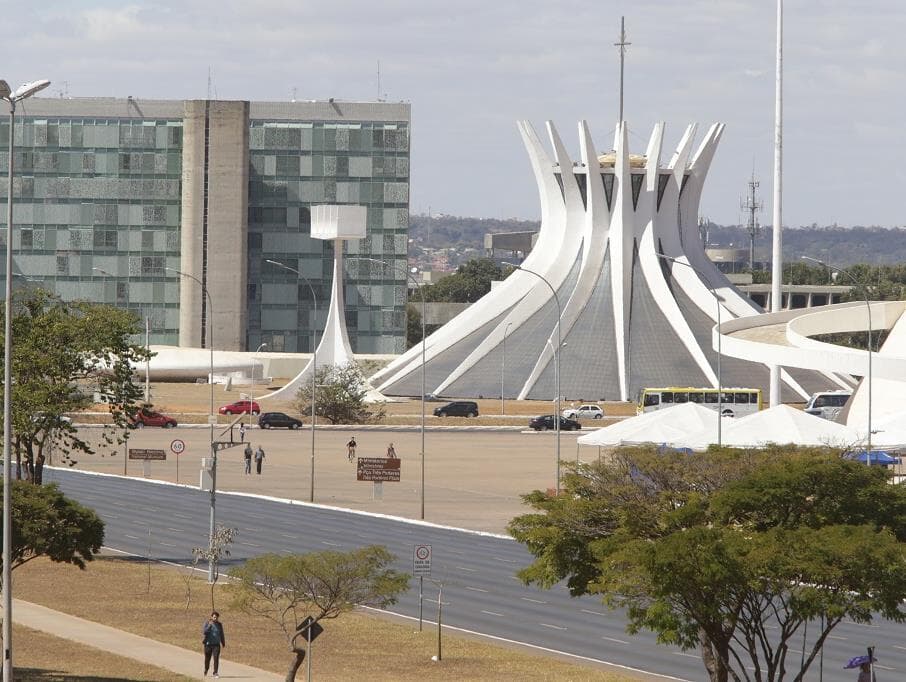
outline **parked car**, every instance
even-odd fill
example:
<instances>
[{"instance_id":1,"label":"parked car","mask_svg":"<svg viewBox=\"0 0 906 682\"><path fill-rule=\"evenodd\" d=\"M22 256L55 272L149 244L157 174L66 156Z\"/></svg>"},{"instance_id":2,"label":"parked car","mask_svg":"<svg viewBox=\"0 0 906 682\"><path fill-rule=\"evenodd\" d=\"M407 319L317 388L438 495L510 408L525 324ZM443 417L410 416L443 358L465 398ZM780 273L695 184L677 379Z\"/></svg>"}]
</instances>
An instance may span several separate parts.
<instances>
[{"instance_id":1,"label":"parked car","mask_svg":"<svg viewBox=\"0 0 906 682\"><path fill-rule=\"evenodd\" d=\"M142 428L146 426L152 426L166 428L173 428L177 426L177 421L171 417L149 409L141 409L132 417L131 421L134 428Z\"/></svg>"},{"instance_id":2,"label":"parked car","mask_svg":"<svg viewBox=\"0 0 906 682\"><path fill-rule=\"evenodd\" d=\"M260 407L257 402L246 400L240 400L230 404L219 408L219 413L225 415L242 414L251 412L251 414L256 415L260 414Z\"/></svg>"},{"instance_id":3,"label":"parked car","mask_svg":"<svg viewBox=\"0 0 906 682\"><path fill-rule=\"evenodd\" d=\"M284 413L280 412L270 412L259 415L258 422L259 427L263 429L276 428L281 428L298 429L303 426L303 422Z\"/></svg>"},{"instance_id":4,"label":"parked car","mask_svg":"<svg viewBox=\"0 0 906 682\"><path fill-rule=\"evenodd\" d=\"M530 428L537 431L555 430L555 415L540 415L530 420L529 425ZM578 421L560 416L560 431L580 430L582 427Z\"/></svg>"},{"instance_id":5,"label":"parked car","mask_svg":"<svg viewBox=\"0 0 906 682\"><path fill-rule=\"evenodd\" d=\"M604 411L600 406L593 404L584 404L576 408L571 407L562 411L562 416L571 419L602 419L605 415Z\"/></svg>"},{"instance_id":6,"label":"parked car","mask_svg":"<svg viewBox=\"0 0 906 682\"><path fill-rule=\"evenodd\" d=\"M479 414L477 403L472 401L454 401L442 406L435 408L433 412L435 416L441 417L452 416L477 417Z\"/></svg>"}]
</instances>

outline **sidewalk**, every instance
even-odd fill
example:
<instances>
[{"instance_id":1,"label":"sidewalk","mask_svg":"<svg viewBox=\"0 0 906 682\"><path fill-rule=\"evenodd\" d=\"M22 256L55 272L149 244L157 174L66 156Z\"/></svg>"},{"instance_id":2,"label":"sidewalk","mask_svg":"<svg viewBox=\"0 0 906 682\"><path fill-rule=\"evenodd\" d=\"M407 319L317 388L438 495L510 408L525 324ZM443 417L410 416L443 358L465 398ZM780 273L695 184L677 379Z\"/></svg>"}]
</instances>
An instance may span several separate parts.
<instances>
[{"instance_id":1,"label":"sidewalk","mask_svg":"<svg viewBox=\"0 0 906 682\"><path fill-rule=\"evenodd\" d=\"M198 651L191 651L86 620L25 601L14 599L13 615L16 623L91 647L124 656L186 676L202 679L203 665L203 654L200 647ZM220 679L268 681L283 680L283 676L220 658Z\"/></svg>"}]
</instances>

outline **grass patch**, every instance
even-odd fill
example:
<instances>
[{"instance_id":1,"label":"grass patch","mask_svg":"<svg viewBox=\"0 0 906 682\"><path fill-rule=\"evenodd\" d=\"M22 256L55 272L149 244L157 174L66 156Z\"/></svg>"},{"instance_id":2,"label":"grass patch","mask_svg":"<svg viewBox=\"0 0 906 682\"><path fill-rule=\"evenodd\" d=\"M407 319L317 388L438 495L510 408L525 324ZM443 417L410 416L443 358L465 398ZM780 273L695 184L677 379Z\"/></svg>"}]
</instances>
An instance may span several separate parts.
<instances>
[{"instance_id":1,"label":"grass patch","mask_svg":"<svg viewBox=\"0 0 906 682\"><path fill-rule=\"evenodd\" d=\"M150 666L126 657L103 651L25 627L14 625L13 632L14 649L13 654L15 677L21 682L151 682L163 680L174 682L188 682L192 679L154 666Z\"/></svg>"},{"instance_id":2,"label":"grass patch","mask_svg":"<svg viewBox=\"0 0 906 682\"><path fill-rule=\"evenodd\" d=\"M354 612L322 623L325 630L314 644L313 676L320 681L337 682L366 677L370 680L466 680L483 681L512 680L624 682L638 678L528 653L520 649L497 646L476 639L443 633L443 661L431 662L437 646L436 629L431 625L419 634L413 624ZM15 570L13 577L13 596L143 636L199 652L199 663L202 659L199 643L201 624L210 611L210 592L203 573L186 579L186 571L126 558L101 557L83 570L38 559ZM267 620L248 616L229 607L229 586L217 585L215 600L225 625L227 644L223 657L283 675L291 659L281 632ZM162 678L136 676L122 668L116 677L87 679L141 680ZM68 657L49 644L52 667ZM34 666L32 655L35 648L29 639L27 665ZM23 678L27 680L79 679L46 677ZM432 613L430 604L426 603L426 615Z\"/></svg>"}]
</instances>

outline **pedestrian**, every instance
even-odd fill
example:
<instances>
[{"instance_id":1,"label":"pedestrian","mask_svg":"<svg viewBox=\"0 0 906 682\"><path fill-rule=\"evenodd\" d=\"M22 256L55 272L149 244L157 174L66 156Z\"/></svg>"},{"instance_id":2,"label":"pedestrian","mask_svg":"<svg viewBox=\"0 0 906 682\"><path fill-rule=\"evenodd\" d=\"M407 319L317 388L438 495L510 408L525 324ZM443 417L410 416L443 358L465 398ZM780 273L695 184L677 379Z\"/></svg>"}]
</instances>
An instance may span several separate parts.
<instances>
[{"instance_id":1,"label":"pedestrian","mask_svg":"<svg viewBox=\"0 0 906 682\"><path fill-rule=\"evenodd\" d=\"M860 672L856 682L874 682L877 680L873 676L870 662L860 664Z\"/></svg>"},{"instance_id":2,"label":"pedestrian","mask_svg":"<svg viewBox=\"0 0 906 682\"><path fill-rule=\"evenodd\" d=\"M353 462L356 456L356 451L357 445L354 435L347 444L347 454L349 462Z\"/></svg>"},{"instance_id":3,"label":"pedestrian","mask_svg":"<svg viewBox=\"0 0 906 682\"><path fill-rule=\"evenodd\" d=\"M240 438L241 442L244 442L245 438L246 431L246 427L244 423L241 423L239 429Z\"/></svg>"},{"instance_id":4,"label":"pedestrian","mask_svg":"<svg viewBox=\"0 0 906 682\"><path fill-rule=\"evenodd\" d=\"M261 475L262 466L265 455L263 448L259 445L256 450L254 454L256 469L257 474Z\"/></svg>"},{"instance_id":5,"label":"pedestrian","mask_svg":"<svg viewBox=\"0 0 906 682\"><path fill-rule=\"evenodd\" d=\"M391 442L388 447L387 450L387 457L391 459L396 459L397 457L395 449L393 443Z\"/></svg>"},{"instance_id":6,"label":"pedestrian","mask_svg":"<svg viewBox=\"0 0 906 682\"><path fill-rule=\"evenodd\" d=\"M245 474L251 474L251 466L253 451L250 443L246 445L244 452Z\"/></svg>"},{"instance_id":7,"label":"pedestrian","mask_svg":"<svg viewBox=\"0 0 906 682\"><path fill-rule=\"evenodd\" d=\"M206 676L213 658L213 677L219 678L219 661L221 649L225 647L225 635L223 625L220 621L218 612L212 611L210 618L204 622L203 629L204 665L204 676Z\"/></svg>"}]
</instances>

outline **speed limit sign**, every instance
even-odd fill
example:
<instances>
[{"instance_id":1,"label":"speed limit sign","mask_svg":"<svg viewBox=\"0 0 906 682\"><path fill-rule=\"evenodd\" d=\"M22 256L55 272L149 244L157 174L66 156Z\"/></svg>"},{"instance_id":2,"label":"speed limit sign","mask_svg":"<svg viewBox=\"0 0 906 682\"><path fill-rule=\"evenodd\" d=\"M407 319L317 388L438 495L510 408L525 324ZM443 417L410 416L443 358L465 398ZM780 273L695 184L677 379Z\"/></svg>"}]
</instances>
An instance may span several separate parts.
<instances>
[{"instance_id":1,"label":"speed limit sign","mask_svg":"<svg viewBox=\"0 0 906 682\"><path fill-rule=\"evenodd\" d=\"M185 444L183 440L179 439L174 439L170 445L170 449L174 454L178 455L182 453L185 449Z\"/></svg>"},{"instance_id":2,"label":"speed limit sign","mask_svg":"<svg viewBox=\"0 0 906 682\"><path fill-rule=\"evenodd\" d=\"M430 576L431 572L431 565L432 549L431 545L425 544L414 545L413 560L413 574L417 576Z\"/></svg>"}]
</instances>

